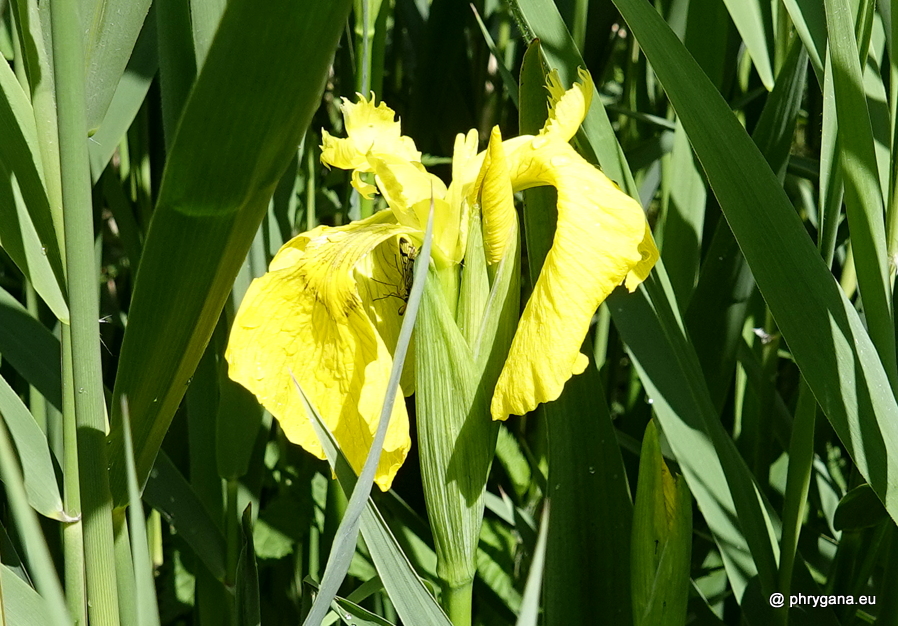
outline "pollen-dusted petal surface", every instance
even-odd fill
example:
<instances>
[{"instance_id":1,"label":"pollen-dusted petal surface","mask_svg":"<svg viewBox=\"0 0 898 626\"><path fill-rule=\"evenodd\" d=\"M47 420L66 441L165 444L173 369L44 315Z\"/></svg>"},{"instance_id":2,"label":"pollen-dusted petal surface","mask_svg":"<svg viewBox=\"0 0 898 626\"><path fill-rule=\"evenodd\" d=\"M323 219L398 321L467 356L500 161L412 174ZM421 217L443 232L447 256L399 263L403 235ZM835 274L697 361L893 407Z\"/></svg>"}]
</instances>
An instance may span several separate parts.
<instances>
[{"instance_id":1,"label":"pollen-dusted petal surface","mask_svg":"<svg viewBox=\"0 0 898 626\"><path fill-rule=\"evenodd\" d=\"M403 226L384 222L382 213L341 228L319 227L288 242L271 263L269 272L252 282L235 318L226 354L231 378L248 388L278 420L288 439L323 459L323 450L290 377L291 371L332 432L356 472L360 472L375 433L392 364L390 352L369 316L358 292L353 268L380 244L407 231ZM400 388L396 398L376 478L379 488L387 490L410 448L408 417Z\"/></svg>"},{"instance_id":2,"label":"pollen-dusted petal surface","mask_svg":"<svg viewBox=\"0 0 898 626\"><path fill-rule=\"evenodd\" d=\"M568 378L584 370L588 361L579 351L595 311L608 294L632 274L638 278L653 265L658 255L640 205L621 191L602 173L584 160L568 143L539 135L508 155L512 180L516 190L542 185L553 185L558 191L558 222L553 243L519 324L491 403L493 419L505 419L512 414L521 415L534 409L538 404L558 399Z\"/></svg>"},{"instance_id":3,"label":"pollen-dusted petal surface","mask_svg":"<svg viewBox=\"0 0 898 626\"><path fill-rule=\"evenodd\" d=\"M376 107L373 102L373 94L370 101L359 95L359 100L356 104L343 97L342 108L348 138L336 138L322 130L321 162L343 169L355 169L367 172L374 171L367 159L368 155L391 154L410 161L420 161L421 155L411 138L401 135L401 126L399 121L395 121L395 112L382 102Z\"/></svg>"}]
</instances>

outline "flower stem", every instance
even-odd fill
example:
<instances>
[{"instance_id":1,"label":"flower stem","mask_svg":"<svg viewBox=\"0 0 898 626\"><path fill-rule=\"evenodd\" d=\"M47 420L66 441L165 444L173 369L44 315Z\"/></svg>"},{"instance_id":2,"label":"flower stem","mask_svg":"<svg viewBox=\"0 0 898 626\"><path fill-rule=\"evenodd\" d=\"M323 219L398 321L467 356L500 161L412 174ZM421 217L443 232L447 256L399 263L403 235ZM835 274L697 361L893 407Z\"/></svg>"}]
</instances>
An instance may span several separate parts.
<instances>
[{"instance_id":1,"label":"flower stem","mask_svg":"<svg viewBox=\"0 0 898 626\"><path fill-rule=\"evenodd\" d=\"M87 146L87 121L84 73L85 65L78 0L54 0L50 5L52 42L55 71L66 268L71 326L71 357L78 455L78 472L80 488L89 620L95 626L118 625L119 621L112 524L112 502L107 471L105 441L105 415L98 320L98 278L95 262L91 182Z\"/></svg>"},{"instance_id":2,"label":"flower stem","mask_svg":"<svg viewBox=\"0 0 898 626\"><path fill-rule=\"evenodd\" d=\"M472 602L473 580L458 586L451 586L443 581L442 586L442 605L451 621L454 626L470 626L472 622Z\"/></svg>"}]
</instances>

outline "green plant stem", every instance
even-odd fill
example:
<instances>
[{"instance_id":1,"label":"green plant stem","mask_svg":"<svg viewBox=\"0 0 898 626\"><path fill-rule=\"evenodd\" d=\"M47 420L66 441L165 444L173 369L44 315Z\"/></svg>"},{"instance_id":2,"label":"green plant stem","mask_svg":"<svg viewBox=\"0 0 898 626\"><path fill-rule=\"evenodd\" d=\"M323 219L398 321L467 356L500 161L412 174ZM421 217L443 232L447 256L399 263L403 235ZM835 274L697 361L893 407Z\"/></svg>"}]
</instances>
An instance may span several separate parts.
<instances>
[{"instance_id":1,"label":"green plant stem","mask_svg":"<svg viewBox=\"0 0 898 626\"><path fill-rule=\"evenodd\" d=\"M67 605L70 613L77 623L87 624L87 614L84 544L79 474L77 432L73 380L71 326L65 324L61 325L63 400L62 420L63 424L63 452L64 506L67 515L78 520L65 525L63 532L65 563L64 573Z\"/></svg>"},{"instance_id":2,"label":"green plant stem","mask_svg":"<svg viewBox=\"0 0 898 626\"><path fill-rule=\"evenodd\" d=\"M355 0L355 15L356 25L355 29L356 39L356 85L357 91L367 98L371 87L372 40L371 23L371 0Z\"/></svg>"},{"instance_id":3,"label":"green plant stem","mask_svg":"<svg viewBox=\"0 0 898 626\"><path fill-rule=\"evenodd\" d=\"M77 624L87 624L87 610L84 543L78 461L77 427L75 413L71 325L63 323L60 327L62 388L62 455L64 494L64 508L67 515L77 521L64 524L62 533L63 541L65 596L69 613ZM33 49L35 67L30 72L28 87L31 99L49 205L64 272L66 272L66 244L64 226L56 101L49 59L41 31L41 21L37 2L24 3L27 16L18 13L20 20L27 18Z\"/></svg>"},{"instance_id":4,"label":"green plant stem","mask_svg":"<svg viewBox=\"0 0 898 626\"><path fill-rule=\"evenodd\" d=\"M588 0L575 0L573 11L573 24L571 30L571 34L577 49L582 51L585 45L589 4Z\"/></svg>"},{"instance_id":5,"label":"green plant stem","mask_svg":"<svg viewBox=\"0 0 898 626\"><path fill-rule=\"evenodd\" d=\"M66 249L67 280L71 323L71 359L78 455L78 464L83 514L84 557L90 622L94 626L119 625L112 520L112 504L106 467L105 412L98 326L99 313L94 248L93 217L87 144L82 35L77 0L55 0L51 4L52 43L56 83L62 201Z\"/></svg>"},{"instance_id":6,"label":"green plant stem","mask_svg":"<svg viewBox=\"0 0 898 626\"><path fill-rule=\"evenodd\" d=\"M359 93L368 99L371 87L372 43L373 38L371 30L370 0L355 0L355 37L357 54L356 59L356 88ZM374 198L367 199L359 194L360 210L360 217L364 219L372 215L374 208ZM361 178L367 183L374 184L374 176L370 173L364 173Z\"/></svg>"},{"instance_id":7,"label":"green plant stem","mask_svg":"<svg viewBox=\"0 0 898 626\"><path fill-rule=\"evenodd\" d=\"M441 603L451 621L454 626L470 626L472 622L472 601L473 581L471 581L459 586L451 586L443 582L442 585L442 592Z\"/></svg>"},{"instance_id":8,"label":"green plant stem","mask_svg":"<svg viewBox=\"0 0 898 626\"><path fill-rule=\"evenodd\" d=\"M318 161L315 156L317 141L311 129L307 134L305 140L306 191L305 189L306 209L306 230L311 230L317 225L316 208L316 186L318 166Z\"/></svg>"}]
</instances>

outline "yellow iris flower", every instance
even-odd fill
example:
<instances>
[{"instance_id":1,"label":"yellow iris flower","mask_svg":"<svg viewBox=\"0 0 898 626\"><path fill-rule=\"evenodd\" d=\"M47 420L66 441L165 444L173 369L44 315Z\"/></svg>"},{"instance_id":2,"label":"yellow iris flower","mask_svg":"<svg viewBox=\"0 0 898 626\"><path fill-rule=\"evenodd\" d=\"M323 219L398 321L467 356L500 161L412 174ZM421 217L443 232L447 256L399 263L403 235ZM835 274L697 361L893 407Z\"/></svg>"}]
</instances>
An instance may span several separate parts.
<instances>
[{"instance_id":1,"label":"yellow iris flower","mask_svg":"<svg viewBox=\"0 0 898 626\"><path fill-rule=\"evenodd\" d=\"M472 211L481 211L487 262L497 263L517 231L513 192L547 184L558 190L558 222L553 244L522 316L492 398L491 417L501 420L533 410L540 403L556 400L570 376L583 372L589 359L579 351L594 312L611 291L623 282L631 292L645 279L659 256L640 205L579 155L569 143L589 109L593 87L589 73L581 72L581 81L565 92L554 75L549 77L550 117L539 134L502 141L498 128L493 130L487 150L477 155L477 131L456 137L450 187L425 170L413 140L404 136L392 110L361 97L355 104L343 99L346 139L323 133L322 162L353 171L353 186L366 197L379 190L390 209L339 228L320 226L291 240L276 254L267 273L251 284L234 321L226 356L231 378L248 388L279 421L288 439L323 459L324 453L289 377L292 372L329 427L355 470L360 472L376 430L405 304L411 265L422 239L432 198L434 205L432 261L448 298L457 297L457 283ZM380 489L387 490L411 446L406 408L399 395L394 407L376 479ZM410 395L414 390L413 359L409 357L398 394ZM359 174L374 173L375 185L365 182Z\"/></svg>"}]
</instances>

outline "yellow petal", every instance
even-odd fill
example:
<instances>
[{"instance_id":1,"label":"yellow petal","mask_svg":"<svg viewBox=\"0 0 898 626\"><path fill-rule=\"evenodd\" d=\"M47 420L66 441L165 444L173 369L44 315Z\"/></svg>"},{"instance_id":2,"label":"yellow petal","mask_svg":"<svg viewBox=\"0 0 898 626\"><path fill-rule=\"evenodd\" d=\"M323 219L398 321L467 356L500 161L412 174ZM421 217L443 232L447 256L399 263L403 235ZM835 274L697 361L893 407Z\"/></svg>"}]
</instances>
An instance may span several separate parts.
<instances>
[{"instance_id":1,"label":"yellow petal","mask_svg":"<svg viewBox=\"0 0 898 626\"><path fill-rule=\"evenodd\" d=\"M492 400L491 412L494 419L505 419L511 414L521 415L534 409L539 404L557 399L568 379L584 370L588 361L579 351L596 309L612 290L626 279L631 290L641 281L657 259L658 254L640 204L619 190L615 184L587 162L565 142L542 136L533 138L508 156L515 190L549 184L558 189L558 222L553 242L517 330Z\"/></svg>"},{"instance_id":2,"label":"yellow petal","mask_svg":"<svg viewBox=\"0 0 898 626\"><path fill-rule=\"evenodd\" d=\"M363 259L356 265L355 272L359 293L365 305L367 313L392 355L398 339L411 285L411 279L418 248L409 238L402 236L384 242ZM401 381L401 388L407 397L415 391L414 363L415 359L413 335L404 364Z\"/></svg>"},{"instance_id":3,"label":"yellow petal","mask_svg":"<svg viewBox=\"0 0 898 626\"><path fill-rule=\"evenodd\" d=\"M508 165L499 127L495 126L492 131L489 144L477 185L480 190L480 202L482 211L484 244L487 262L492 265L502 259L505 249L513 235L517 217L515 212L513 190L508 170Z\"/></svg>"},{"instance_id":4,"label":"yellow petal","mask_svg":"<svg viewBox=\"0 0 898 626\"><path fill-rule=\"evenodd\" d=\"M582 82L576 82L570 90L563 91L557 71L553 70L548 77L548 88L550 93L549 117L540 135L551 135L566 142L574 136L585 118L590 106L594 87L590 74L582 69L578 69L578 74Z\"/></svg>"},{"instance_id":5,"label":"yellow petal","mask_svg":"<svg viewBox=\"0 0 898 626\"><path fill-rule=\"evenodd\" d=\"M453 152L452 167L452 178L453 182L465 179L467 170L473 165L475 174L480 167L479 162L476 164L472 164L478 155L478 133L476 129L471 129L466 135L458 134L455 140Z\"/></svg>"},{"instance_id":6,"label":"yellow petal","mask_svg":"<svg viewBox=\"0 0 898 626\"><path fill-rule=\"evenodd\" d=\"M358 94L359 100L356 104L343 97L342 108L348 138L339 139L322 130L321 162L344 169L354 169L366 172L374 171L367 156L391 154L409 161L420 161L421 155L411 138L402 135L400 122L394 120L396 113L382 102L375 107L373 95L370 101Z\"/></svg>"},{"instance_id":7,"label":"yellow petal","mask_svg":"<svg viewBox=\"0 0 898 626\"><path fill-rule=\"evenodd\" d=\"M625 281L625 286L631 294L648 276L658 259L658 252L648 222L646 222L643 239L638 248L642 260L629 272Z\"/></svg>"},{"instance_id":8,"label":"yellow petal","mask_svg":"<svg viewBox=\"0 0 898 626\"><path fill-rule=\"evenodd\" d=\"M440 178L427 172L418 164L392 156L370 158L375 167L378 186L399 223L421 232L426 228L432 198L434 205L433 243L434 260L437 265L455 264L459 262L461 257L457 257L461 230L461 213L458 206L448 203L445 199L447 188Z\"/></svg>"},{"instance_id":9,"label":"yellow petal","mask_svg":"<svg viewBox=\"0 0 898 626\"><path fill-rule=\"evenodd\" d=\"M324 453L290 378L293 373L334 435L355 471L360 472L376 430L392 364L390 350L370 318L357 288L355 268L373 249L407 231L404 227L386 222L382 213L341 228L319 227L288 242L273 260L269 272L252 283L235 318L227 351L230 377L246 387L277 418L288 439L322 459ZM410 448L408 418L400 389L397 396L375 480L381 489L387 490Z\"/></svg>"},{"instance_id":10,"label":"yellow petal","mask_svg":"<svg viewBox=\"0 0 898 626\"><path fill-rule=\"evenodd\" d=\"M362 178L360 170L357 169L352 171L351 180L351 185L358 191L361 196L367 200L371 200L374 194L377 190L377 187L367 182Z\"/></svg>"},{"instance_id":11,"label":"yellow petal","mask_svg":"<svg viewBox=\"0 0 898 626\"><path fill-rule=\"evenodd\" d=\"M457 263L465 256L470 219L471 203L469 197L483 160L483 154L478 154L478 132L472 128L466 135L457 134L454 145L452 164L452 181L446 193L445 200L451 207L455 207L459 218L459 234L455 252L450 257Z\"/></svg>"}]
</instances>

